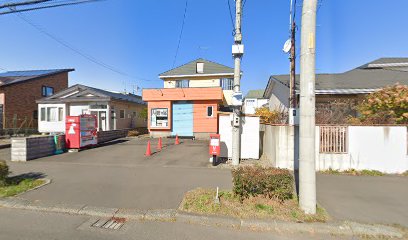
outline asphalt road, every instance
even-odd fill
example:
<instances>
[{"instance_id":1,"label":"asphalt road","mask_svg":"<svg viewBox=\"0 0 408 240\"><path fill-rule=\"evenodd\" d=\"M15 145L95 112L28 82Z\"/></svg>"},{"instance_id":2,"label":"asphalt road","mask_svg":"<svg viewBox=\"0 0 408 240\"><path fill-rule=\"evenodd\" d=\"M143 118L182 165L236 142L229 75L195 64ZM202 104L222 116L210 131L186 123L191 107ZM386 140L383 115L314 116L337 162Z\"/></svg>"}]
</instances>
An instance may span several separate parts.
<instances>
[{"instance_id":1,"label":"asphalt road","mask_svg":"<svg viewBox=\"0 0 408 240\"><path fill-rule=\"evenodd\" d=\"M85 239L89 240L120 239L154 240L183 239L201 240L208 239L238 240L236 239L255 240L259 239L282 240L297 239L301 240L314 239L322 240L339 239L357 239L337 236L306 234L297 234L269 232L257 232L225 228L212 227L170 222L152 222L130 221L125 223L121 229L117 230L107 230L89 226L98 219L85 216L78 216L11 209L0 209L0 239L15 240L46 240L50 239L66 240Z\"/></svg>"},{"instance_id":2,"label":"asphalt road","mask_svg":"<svg viewBox=\"0 0 408 240\"><path fill-rule=\"evenodd\" d=\"M198 187L229 189L232 187L230 170L209 168L207 142L186 140L180 145L174 145L172 139L164 139L165 147L160 153L154 154L150 157L144 157L147 140L133 139L129 141L119 141L113 144L76 153L70 153L38 159L24 163L18 163L8 162L11 170L15 175L28 173L51 178L53 183L42 188L23 194L24 198L52 204L64 203L69 204L83 204L99 207L150 209L173 209L177 208L185 192ZM408 228L408 177L389 176L377 177L327 175L317 174L317 195L318 201L329 213L336 220L352 220L365 223L399 224ZM0 154L0 159L9 159L9 149L1 149ZM154 151L158 140L152 140L152 148Z\"/></svg>"}]
</instances>

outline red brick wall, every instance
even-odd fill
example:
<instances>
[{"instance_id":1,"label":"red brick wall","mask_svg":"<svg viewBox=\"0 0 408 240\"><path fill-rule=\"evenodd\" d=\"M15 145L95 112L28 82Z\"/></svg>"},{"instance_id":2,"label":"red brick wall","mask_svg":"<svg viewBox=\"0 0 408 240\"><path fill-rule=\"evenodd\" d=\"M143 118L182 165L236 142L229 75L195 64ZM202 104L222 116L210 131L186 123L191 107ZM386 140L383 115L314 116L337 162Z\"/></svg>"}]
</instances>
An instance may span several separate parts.
<instances>
[{"instance_id":1,"label":"red brick wall","mask_svg":"<svg viewBox=\"0 0 408 240\"><path fill-rule=\"evenodd\" d=\"M37 111L37 105L36 100L43 98L42 93L42 86L54 87L54 94L68 87L68 73L60 73L58 74L36 79L7 86L0 87L0 93L4 93L5 97L3 123L4 128L12 128L14 124L13 121L13 117L17 116L16 126L19 127L24 124L29 124L33 128L37 128L37 120L33 119L33 114L36 109Z\"/></svg>"}]
</instances>

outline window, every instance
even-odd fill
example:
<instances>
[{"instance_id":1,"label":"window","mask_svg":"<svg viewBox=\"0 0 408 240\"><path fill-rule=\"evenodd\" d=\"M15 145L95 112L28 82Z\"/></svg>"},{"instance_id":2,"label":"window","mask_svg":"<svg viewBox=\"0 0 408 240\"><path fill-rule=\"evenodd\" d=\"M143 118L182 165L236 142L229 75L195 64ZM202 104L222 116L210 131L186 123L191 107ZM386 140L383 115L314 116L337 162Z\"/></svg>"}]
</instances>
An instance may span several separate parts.
<instances>
[{"instance_id":1,"label":"window","mask_svg":"<svg viewBox=\"0 0 408 240\"><path fill-rule=\"evenodd\" d=\"M189 86L189 80L176 80L176 88L188 88Z\"/></svg>"},{"instance_id":2,"label":"window","mask_svg":"<svg viewBox=\"0 0 408 240\"><path fill-rule=\"evenodd\" d=\"M255 104L255 100L253 99L247 99L246 101L246 105L249 106L254 106Z\"/></svg>"},{"instance_id":3,"label":"window","mask_svg":"<svg viewBox=\"0 0 408 240\"><path fill-rule=\"evenodd\" d=\"M120 110L120 119L124 119L125 117L125 110Z\"/></svg>"},{"instance_id":4,"label":"window","mask_svg":"<svg viewBox=\"0 0 408 240\"><path fill-rule=\"evenodd\" d=\"M208 106L207 109L207 117L213 117L213 106Z\"/></svg>"},{"instance_id":5,"label":"window","mask_svg":"<svg viewBox=\"0 0 408 240\"><path fill-rule=\"evenodd\" d=\"M151 127L167 127L168 125L168 109L166 108L153 108L155 109L151 109Z\"/></svg>"},{"instance_id":6,"label":"window","mask_svg":"<svg viewBox=\"0 0 408 240\"><path fill-rule=\"evenodd\" d=\"M54 94L54 88L52 87L46 86L42 86L42 96L46 97L50 96Z\"/></svg>"},{"instance_id":7,"label":"window","mask_svg":"<svg viewBox=\"0 0 408 240\"><path fill-rule=\"evenodd\" d=\"M197 62L196 65L196 73L204 73L204 63L202 62Z\"/></svg>"},{"instance_id":8,"label":"window","mask_svg":"<svg viewBox=\"0 0 408 240\"><path fill-rule=\"evenodd\" d=\"M63 121L64 113L64 109L61 107L58 108L58 114L59 112L58 117L58 121L61 121L59 122Z\"/></svg>"},{"instance_id":9,"label":"window","mask_svg":"<svg viewBox=\"0 0 408 240\"><path fill-rule=\"evenodd\" d=\"M42 107L40 110L40 121L53 122L63 122L65 114L64 113L64 108L62 107ZM32 114L37 114L37 119L38 117L38 112Z\"/></svg>"},{"instance_id":10,"label":"window","mask_svg":"<svg viewBox=\"0 0 408 240\"><path fill-rule=\"evenodd\" d=\"M56 122L57 120L57 116L58 112L57 111L57 107L47 107L47 122Z\"/></svg>"},{"instance_id":11,"label":"window","mask_svg":"<svg viewBox=\"0 0 408 240\"><path fill-rule=\"evenodd\" d=\"M220 79L220 84L223 90L233 90L234 86L234 79L232 78L224 78Z\"/></svg>"},{"instance_id":12,"label":"window","mask_svg":"<svg viewBox=\"0 0 408 240\"><path fill-rule=\"evenodd\" d=\"M41 118L40 119L41 121L45 121L46 119L46 108L41 108L40 112L41 111L40 115L41 113Z\"/></svg>"}]
</instances>

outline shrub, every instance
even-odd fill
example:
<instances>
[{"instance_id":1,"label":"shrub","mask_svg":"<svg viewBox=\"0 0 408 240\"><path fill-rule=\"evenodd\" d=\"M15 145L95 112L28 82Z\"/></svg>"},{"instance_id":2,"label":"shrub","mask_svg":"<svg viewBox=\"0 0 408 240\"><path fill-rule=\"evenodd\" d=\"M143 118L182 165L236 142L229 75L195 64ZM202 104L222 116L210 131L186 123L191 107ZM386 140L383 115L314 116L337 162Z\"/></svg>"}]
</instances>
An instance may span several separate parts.
<instances>
[{"instance_id":1,"label":"shrub","mask_svg":"<svg viewBox=\"0 0 408 240\"><path fill-rule=\"evenodd\" d=\"M355 118L349 119L350 123L371 124L408 124L408 86L396 84L396 85L384 88L376 92L367 95L365 99L359 104L357 108L360 114L359 118Z\"/></svg>"},{"instance_id":2,"label":"shrub","mask_svg":"<svg viewBox=\"0 0 408 240\"><path fill-rule=\"evenodd\" d=\"M0 186L4 186L6 184L6 180L9 173L9 168L5 161L4 160L0 160Z\"/></svg>"},{"instance_id":3,"label":"shrub","mask_svg":"<svg viewBox=\"0 0 408 240\"><path fill-rule=\"evenodd\" d=\"M257 115L259 116L262 123L277 124L283 124L287 123L288 117L288 112L284 109L279 108L274 110L271 110L267 107L262 107L260 108L256 108L255 111L255 115Z\"/></svg>"},{"instance_id":4,"label":"shrub","mask_svg":"<svg viewBox=\"0 0 408 240\"><path fill-rule=\"evenodd\" d=\"M247 166L245 167L240 167L236 169L232 170L233 182L233 191L236 196L238 196L241 202L245 199L251 196L256 196L260 195L265 197L272 198L276 199L282 202L293 197L294 189L294 179L292 175L288 170L272 168L265 168L258 166Z\"/></svg>"}]
</instances>

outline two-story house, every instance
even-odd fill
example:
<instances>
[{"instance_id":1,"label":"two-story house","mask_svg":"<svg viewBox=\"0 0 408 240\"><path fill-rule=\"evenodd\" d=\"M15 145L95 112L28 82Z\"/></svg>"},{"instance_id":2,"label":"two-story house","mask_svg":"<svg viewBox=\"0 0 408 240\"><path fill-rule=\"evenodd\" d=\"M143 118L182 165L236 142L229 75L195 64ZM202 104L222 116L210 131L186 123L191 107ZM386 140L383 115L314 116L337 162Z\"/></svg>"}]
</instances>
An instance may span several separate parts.
<instances>
[{"instance_id":1,"label":"two-story house","mask_svg":"<svg viewBox=\"0 0 408 240\"><path fill-rule=\"evenodd\" d=\"M68 73L75 70L73 69L54 69L52 70L40 70L18 71L11 71L0 73L0 129L7 128L36 128L38 116L37 105L36 101L44 97L47 97L68 87Z\"/></svg>"},{"instance_id":2,"label":"two-story house","mask_svg":"<svg viewBox=\"0 0 408 240\"><path fill-rule=\"evenodd\" d=\"M148 126L151 137L166 136L179 136L201 138L208 138L209 134L218 132L218 111L223 108L227 108L231 104L231 100L233 92L233 83L234 69L223 65L200 58L181 66L165 72L159 75L159 78L163 80L164 88L152 89L144 89L142 94L143 100L148 103Z\"/></svg>"}]
</instances>

